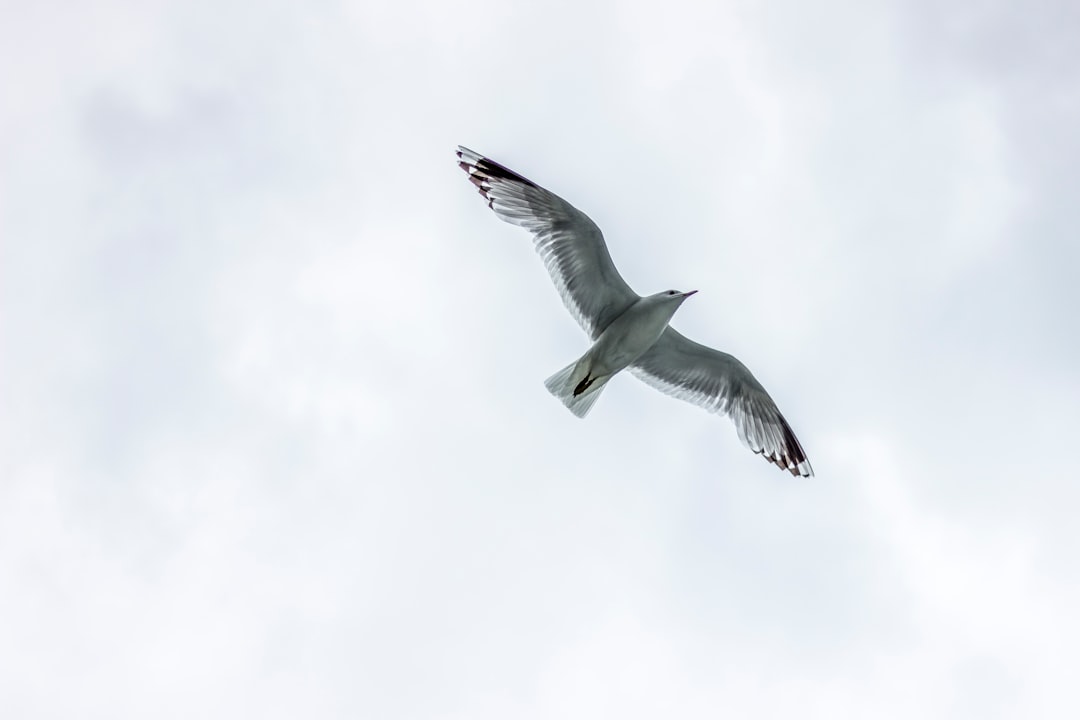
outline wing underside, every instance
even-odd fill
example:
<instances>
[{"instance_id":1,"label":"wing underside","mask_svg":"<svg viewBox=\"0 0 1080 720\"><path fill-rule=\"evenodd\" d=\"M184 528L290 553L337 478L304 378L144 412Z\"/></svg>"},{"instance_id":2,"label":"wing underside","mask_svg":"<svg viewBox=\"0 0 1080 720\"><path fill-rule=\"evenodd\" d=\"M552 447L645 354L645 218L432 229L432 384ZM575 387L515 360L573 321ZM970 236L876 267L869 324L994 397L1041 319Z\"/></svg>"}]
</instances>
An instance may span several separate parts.
<instances>
[{"instance_id":1,"label":"wing underside","mask_svg":"<svg viewBox=\"0 0 1080 720\"><path fill-rule=\"evenodd\" d=\"M768 461L796 476L813 476L813 470L805 452L789 424L767 392L742 363L732 356L689 340L669 326L654 346L631 366L631 371L642 380L665 393L727 416L733 421L743 443Z\"/></svg>"},{"instance_id":2,"label":"wing underside","mask_svg":"<svg viewBox=\"0 0 1080 720\"><path fill-rule=\"evenodd\" d=\"M639 297L625 282L613 264L601 232L592 220L561 198L511 170L473 151L459 146L457 153L461 167L499 218L532 232L535 246L565 304L577 321L593 339Z\"/></svg>"}]
</instances>

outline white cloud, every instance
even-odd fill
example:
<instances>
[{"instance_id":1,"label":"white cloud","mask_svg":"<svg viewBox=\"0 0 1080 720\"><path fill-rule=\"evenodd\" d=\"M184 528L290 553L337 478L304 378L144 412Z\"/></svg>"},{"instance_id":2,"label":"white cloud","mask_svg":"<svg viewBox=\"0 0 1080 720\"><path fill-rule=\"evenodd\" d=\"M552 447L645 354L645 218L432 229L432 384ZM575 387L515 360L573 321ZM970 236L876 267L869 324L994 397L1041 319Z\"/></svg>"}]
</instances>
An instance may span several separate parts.
<instances>
[{"instance_id":1,"label":"white cloud","mask_svg":"<svg viewBox=\"0 0 1080 720\"><path fill-rule=\"evenodd\" d=\"M385 717L837 717L1048 717L1069 715L1080 595L1070 453L1077 426L1075 236L1075 20L1064 7L869 5L577 5L318 3L297 7L231 2L13 8L0 33L0 398L0 713L5 717L142 716ZM586 348L521 232L494 219L452 162L455 143L472 145L567 197L599 222L626 277L642 292L672 285L702 289L676 319L684 332L739 355L771 390L810 453L819 477L797 483L743 449L728 423L618 377L585 423L549 399L540 381Z\"/></svg>"}]
</instances>

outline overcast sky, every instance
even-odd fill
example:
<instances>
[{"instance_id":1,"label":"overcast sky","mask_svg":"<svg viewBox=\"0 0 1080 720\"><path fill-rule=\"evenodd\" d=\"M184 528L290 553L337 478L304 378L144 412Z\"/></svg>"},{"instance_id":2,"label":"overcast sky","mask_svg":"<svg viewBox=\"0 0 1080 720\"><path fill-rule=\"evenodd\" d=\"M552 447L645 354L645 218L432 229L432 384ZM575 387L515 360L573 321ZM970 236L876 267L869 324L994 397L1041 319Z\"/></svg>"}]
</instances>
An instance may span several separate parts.
<instances>
[{"instance_id":1,"label":"overcast sky","mask_svg":"<svg viewBox=\"0 0 1080 720\"><path fill-rule=\"evenodd\" d=\"M573 718L1060 718L1080 716L1079 472L1080 310L1080 6L1070 0L937 2L278 2L141 0L137 2L3 2L0 42L0 713L5 718L336 718L474 720ZM522 230L498 221L454 163L461 142L564 196L600 224L621 272L636 290L700 289L674 319L682 333L739 356L768 388L804 444L818 476L794 479L742 448L730 423L620 375L582 422L549 396L541 382L587 349Z\"/></svg>"}]
</instances>

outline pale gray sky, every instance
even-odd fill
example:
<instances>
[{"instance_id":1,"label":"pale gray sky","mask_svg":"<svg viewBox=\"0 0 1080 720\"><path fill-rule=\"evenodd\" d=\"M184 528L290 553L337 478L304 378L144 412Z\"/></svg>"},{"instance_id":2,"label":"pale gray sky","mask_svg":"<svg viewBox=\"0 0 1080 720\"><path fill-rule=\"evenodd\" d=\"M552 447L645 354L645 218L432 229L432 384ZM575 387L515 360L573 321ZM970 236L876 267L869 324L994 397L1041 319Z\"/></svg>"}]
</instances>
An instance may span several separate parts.
<instances>
[{"instance_id":1,"label":"pale gray sky","mask_svg":"<svg viewBox=\"0 0 1080 720\"><path fill-rule=\"evenodd\" d=\"M1080 538L1075 523L1080 487L1072 458L1080 432L1079 205L1080 15L1074 2L808 3L192 2L5 3L0 31L0 710L4 718L680 718L1065 718L1080 714ZM818 477L794 480L742 448L729 422L619 376L583 422L546 394L541 381L585 350L586 339L563 308L524 232L496 220L454 163L458 142L489 155L567 198L601 224L621 272L639 292L698 287L674 323L691 337L739 355L768 387L805 445Z\"/></svg>"}]
</instances>

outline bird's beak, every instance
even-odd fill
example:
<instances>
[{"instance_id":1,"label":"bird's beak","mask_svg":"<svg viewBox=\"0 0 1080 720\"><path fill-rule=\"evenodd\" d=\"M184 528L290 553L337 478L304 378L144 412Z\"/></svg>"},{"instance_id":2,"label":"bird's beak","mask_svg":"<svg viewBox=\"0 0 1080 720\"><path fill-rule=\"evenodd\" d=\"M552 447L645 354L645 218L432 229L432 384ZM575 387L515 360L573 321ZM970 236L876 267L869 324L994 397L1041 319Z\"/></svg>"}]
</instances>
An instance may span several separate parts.
<instances>
[{"instance_id":1,"label":"bird's beak","mask_svg":"<svg viewBox=\"0 0 1080 720\"><path fill-rule=\"evenodd\" d=\"M684 298L688 297L698 292L697 290L692 290L694 291L690 291L683 293Z\"/></svg>"}]
</instances>

